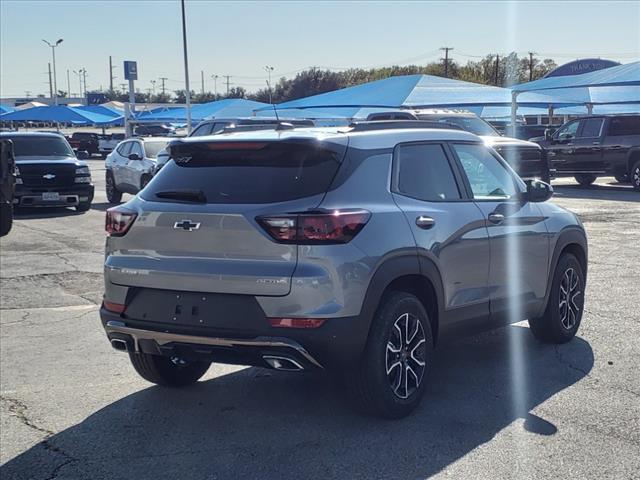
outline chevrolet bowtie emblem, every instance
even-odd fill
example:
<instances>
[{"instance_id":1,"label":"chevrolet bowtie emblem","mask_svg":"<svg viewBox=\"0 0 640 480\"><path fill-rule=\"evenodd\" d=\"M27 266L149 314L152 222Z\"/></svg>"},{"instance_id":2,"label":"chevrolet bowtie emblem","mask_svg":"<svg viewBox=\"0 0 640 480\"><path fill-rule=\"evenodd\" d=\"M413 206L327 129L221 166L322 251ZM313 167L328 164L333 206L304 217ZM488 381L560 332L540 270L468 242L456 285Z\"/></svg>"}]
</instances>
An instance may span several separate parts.
<instances>
[{"instance_id":1,"label":"chevrolet bowtie emblem","mask_svg":"<svg viewBox=\"0 0 640 480\"><path fill-rule=\"evenodd\" d=\"M176 229L182 229L186 231L191 231L199 229L201 224L199 223L192 222L191 220L182 220L180 221L175 223L173 228Z\"/></svg>"}]
</instances>

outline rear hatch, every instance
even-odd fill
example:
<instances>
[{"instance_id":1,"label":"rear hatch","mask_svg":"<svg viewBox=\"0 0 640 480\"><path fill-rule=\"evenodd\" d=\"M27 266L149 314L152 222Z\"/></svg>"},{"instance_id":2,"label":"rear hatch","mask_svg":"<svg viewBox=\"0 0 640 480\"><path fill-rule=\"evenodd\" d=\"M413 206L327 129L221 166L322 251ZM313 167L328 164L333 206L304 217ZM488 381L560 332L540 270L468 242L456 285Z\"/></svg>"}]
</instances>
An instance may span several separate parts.
<instances>
[{"instance_id":1,"label":"rear hatch","mask_svg":"<svg viewBox=\"0 0 640 480\"><path fill-rule=\"evenodd\" d=\"M264 215L275 215L312 210L318 206L337 172L347 147L334 143L328 144L314 140L251 142L216 141L178 142L169 147L172 158L134 202L138 215L130 230L123 237L109 237L106 264L109 281L122 285L173 290L256 295L285 295L289 293L291 280L297 261L297 248L296 244L276 243L255 219Z\"/></svg>"}]
</instances>

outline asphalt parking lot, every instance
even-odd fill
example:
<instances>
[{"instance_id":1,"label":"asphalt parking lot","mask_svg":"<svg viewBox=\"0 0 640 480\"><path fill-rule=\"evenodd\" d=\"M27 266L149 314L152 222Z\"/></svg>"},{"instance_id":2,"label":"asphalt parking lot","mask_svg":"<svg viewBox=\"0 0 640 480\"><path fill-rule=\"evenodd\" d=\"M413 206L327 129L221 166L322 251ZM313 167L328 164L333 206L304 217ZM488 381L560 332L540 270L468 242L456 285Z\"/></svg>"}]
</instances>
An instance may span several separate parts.
<instances>
[{"instance_id":1,"label":"asphalt parking lot","mask_svg":"<svg viewBox=\"0 0 640 480\"><path fill-rule=\"evenodd\" d=\"M135 374L125 354L114 352L106 340L97 313L102 291L103 228L105 203L103 161L91 160L97 193L93 209L82 216L71 210L33 210L20 214L10 235L0 241L1 320L0 339L0 382L1 400L0 473L3 479L81 479L372 478L606 478L625 479L640 478L640 314L638 310L640 231L640 195L606 177L589 189L578 188L572 181L557 181L554 201L580 214L589 235L590 257L586 308L579 336L568 344L555 347L535 342L525 322L442 347L426 398L414 415L395 423L363 417L351 411L338 386L322 375L274 372L260 369L213 365L202 382L183 390L167 390L144 382Z\"/></svg>"}]
</instances>

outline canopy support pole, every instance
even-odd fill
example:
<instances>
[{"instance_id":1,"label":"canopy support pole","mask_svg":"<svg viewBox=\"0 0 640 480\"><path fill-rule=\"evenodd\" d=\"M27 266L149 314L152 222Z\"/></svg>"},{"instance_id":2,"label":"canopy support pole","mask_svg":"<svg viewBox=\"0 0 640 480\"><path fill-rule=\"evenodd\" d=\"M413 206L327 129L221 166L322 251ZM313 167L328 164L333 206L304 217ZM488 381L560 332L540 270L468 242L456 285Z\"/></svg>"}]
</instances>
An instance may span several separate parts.
<instances>
[{"instance_id":1,"label":"canopy support pole","mask_svg":"<svg viewBox=\"0 0 640 480\"><path fill-rule=\"evenodd\" d=\"M593 104L589 103L586 104L587 109L587 113L590 115L594 114L593 113Z\"/></svg>"},{"instance_id":2,"label":"canopy support pole","mask_svg":"<svg viewBox=\"0 0 640 480\"><path fill-rule=\"evenodd\" d=\"M510 93L512 94L511 105L511 127L510 125L511 130L510 134L514 139L516 136L516 125L517 103L517 97L519 92L513 91Z\"/></svg>"},{"instance_id":3,"label":"canopy support pole","mask_svg":"<svg viewBox=\"0 0 640 480\"><path fill-rule=\"evenodd\" d=\"M549 104L548 107L548 125L551 125L553 122L554 109L553 105Z\"/></svg>"}]
</instances>

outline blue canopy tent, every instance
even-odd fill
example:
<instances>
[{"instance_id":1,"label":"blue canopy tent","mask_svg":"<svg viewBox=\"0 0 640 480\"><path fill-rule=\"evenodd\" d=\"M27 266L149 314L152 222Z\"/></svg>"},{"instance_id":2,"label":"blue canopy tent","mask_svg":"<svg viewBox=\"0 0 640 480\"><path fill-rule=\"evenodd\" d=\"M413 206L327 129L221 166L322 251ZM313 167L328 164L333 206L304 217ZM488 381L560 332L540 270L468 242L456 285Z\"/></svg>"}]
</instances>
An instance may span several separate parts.
<instances>
[{"instance_id":1,"label":"blue canopy tent","mask_svg":"<svg viewBox=\"0 0 640 480\"><path fill-rule=\"evenodd\" d=\"M102 125L113 125L123 118L113 117L65 106L46 106L44 107L36 107L20 111L16 111L0 115L0 121L4 122L15 121L39 121L44 122L67 123L78 125L87 125L91 124Z\"/></svg>"},{"instance_id":2,"label":"blue canopy tent","mask_svg":"<svg viewBox=\"0 0 640 480\"><path fill-rule=\"evenodd\" d=\"M517 111L520 104L519 96L529 95L533 92L542 92L553 97L586 105L588 112L592 112L593 105L640 103L640 61L582 74L556 77L549 77L525 83L512 87L511 120L515 126Z\"/></svg>"},{"instance_id":3,"label":"blue canopy tent","mask_svg":"<svg viewBox=\"0 0 640 480\"><path fill-rule=\"evenodd\" d=\"M245 117L253 115L253 111L266 105L265 103L257 102L244 99L226 99L202 104L196 104L191 106L191 118L193 122L198 122L206 119L228 117ZM138 115L135 120L150 122L187 123L187 114L185 106L180 108L163 110L158 112L145 112Z\"/></svg>"},{"instance_id":4,"label":"blue canopy tent","mask_svg":"<svg viewBox=\"0 0 640 480\"><path fill-rule=\"evenodd\" d=\"M81 110L87 112L95 113L112 117L123 117L123 112L110 107L108 107L101 105L88 105L86 106L73 107L77 109L77 110Z\"/></svg>"},{"instance_id":5,"label":"blue canopy tent","mask_svg":"<svg viewBox=\"0 0 640 480\"><path fill-rule=\"evenodd\" d=\"M2 114L9 113L15 111L15 108L8 106L9 105L0 104L0 115Z\"/></svg>"},{"instance_id":6,"label":"blue canopy tent","mask_svg":"<svg viewBox=\"0 0 640 480\"><path fill-rule=\"evenodd\" d=\"M511 91L507 89L428 75L409 75L405 76L397 76L287 102L278 105L278 110L292 109L320 109L340 107L403 108L465 107L474 106L507 106L511 104ZM569 106L579 104L572 101L559 101L549 96L534 93L523 95L518 103L524 106L534 106L545 107L550 104L557 106ZM263 111L273 107L269 106L259 109Z\"/></svg>"}]
</instances>

